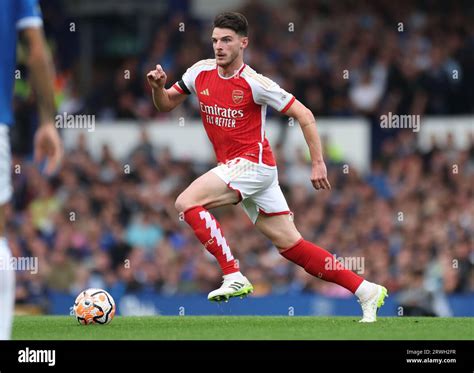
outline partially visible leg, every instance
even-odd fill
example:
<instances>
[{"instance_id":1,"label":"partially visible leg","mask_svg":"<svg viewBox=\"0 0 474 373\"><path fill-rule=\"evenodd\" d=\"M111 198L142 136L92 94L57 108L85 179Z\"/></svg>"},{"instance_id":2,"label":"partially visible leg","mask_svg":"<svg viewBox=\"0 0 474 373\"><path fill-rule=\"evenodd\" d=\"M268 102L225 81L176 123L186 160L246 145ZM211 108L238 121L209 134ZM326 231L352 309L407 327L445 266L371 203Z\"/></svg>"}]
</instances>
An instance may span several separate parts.
<instances>
[{"instance_id":1,"label":"partially visible leg","mask_svg":"<svg viewBox=\"0 0 474 373\"><path fill-rule=\"evenodd\" d=\"M212 172L208 172L195 180L184 192L182 192L178 197L175 203L176 208L184 219L191 227L199 240L210 253L215 256L224 274L228 275L239 271L238 263L234 258L229 247L218 222L213 215L206 209L230 204L238 202L239 198L237 192L229 188L217 175Z\"/></svg>"},{"instance_id":2,"label":"partially visible leg","mask_svg":"<svg viewBox=\"0 0 474 373\"><path fill-rule=\"evenodd\" d=\"M8 132L8 127L0 124L0 262L4 264L0 269L0 340L6 340L10 339L14 308L15 294L15 274L10 265L11 261L11 253L7 243L5 231L6 221L5 215L6 203L10 200L12 193L10 171L11 173L10 148Z\"/></svg>"},{"instance_id":3,"label":"partially visible leg","mask_svg":"<svg viewBox=\"0 0 474 373\"><path fill-rule=\"evenodd\" d=\"M326 281L337 283L354 293L362 282L363 278L351 271L347 269L332 255L327 251L320 247L302 238L289 215L283 215L267 216L260 213L255 226L273 242L283 256L289 260L301 266L309 273Z\"/></svg>"},{"instance_id":4,"label":"partially visible leg","mask_svg":"<svg viewBox=\"0 0 474 373\"><path fill-rule=\"evenodd\" d=\"M256 223L256 227L273 242L280 252L282 256L304 268L306 272L323 280L335 283L349 290L359 298L363 311L363 317L362 322L375 322L377 309L383 304L384 299L387 295L386 289L379 285L368 282L363 278L350 270L346 269L334 256L324 249L310 242L303 239L297 230L291 218L287 215L277 215L271 216L260 214L257 219Z\"/></svg>"},{"instance_id":5,"label":"partially visible leg","mask_svg":"<svg viewBox=\"0 0 474 373\"><path fill-rule=\"evenodd\" d=\"M0 262L4 264L0 270L0 340L9 340L11 336L11 330L13 318L14 305L15 275L13 269L10 265L11 261L11 254L4 233L4 223L0 229ZM5 205L0 206L0 221L4 218Z\"/></svg>"}]
</instances>

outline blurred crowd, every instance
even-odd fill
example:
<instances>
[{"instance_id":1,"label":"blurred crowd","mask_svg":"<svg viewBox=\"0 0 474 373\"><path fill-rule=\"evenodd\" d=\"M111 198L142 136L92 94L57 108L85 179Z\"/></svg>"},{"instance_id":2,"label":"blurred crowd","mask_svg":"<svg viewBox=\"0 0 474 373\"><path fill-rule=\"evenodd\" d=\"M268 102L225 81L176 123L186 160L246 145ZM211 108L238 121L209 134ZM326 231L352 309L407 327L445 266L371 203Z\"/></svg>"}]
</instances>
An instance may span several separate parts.
<instances>
[{"instance_id":1,"label":"blurred crowd","mask_svg":"<svg viewBox=\"0 0 474 373\"><path fill-rule=\"evenodd\" d=\"M126 159L117 159L105 143L100 160L92 158L85 135L79 137L74 149L67 153L60 172L50 180L43 177L26 155L31 150L33 101L25 83L17 81L15 102L16 124L12 132L14 154L13 165L21 165L21 172L13 172L14 196L7 213L8 237L14 256L39 258L39 272L17 271L17 302L47 308L48 291L58 291L74 294L87 287L108 288L114 295L147 290L165 295L209 292L220 285L222 275L213 257L205 251L185 222L179 221L173 201L194 179L214 165L172 159L169 149L153 147L144 127L141 142ZM296 1L281 11L253 1L241 9L250 22L250 46L245 54L247 63L294 94L318 116L348 116L363 115L373 120L383 113L435 114L466 114L474 111L474 31L471 11L464 9L469 2L403 1ZM429 151L423 154L416 146L416 133L399 129L383 141L367 176L347 169L327 152L326 156L332 192L316 192L309 181L310 167L303 152L296 163L287 162L279 146L275 147L281 184L302 236L342 258L357 258L363 276L403 295L407 304L429 293L465 293L474 291L474 256L472 248L474 233L474 137L470 134L468 150L456 150L452 136L433 142ZM173 113L158 113L153 107L145 76L158 62L164 67L171 85L196 61L213 56L209 24L176 9L156 18L150 40L138 52L111 58L97 55L90 78L92 88L81 93L78 45L80 26L75 34L63 31L72 19L58 15L60 1L42 1L47 34L52 42L57 74L56 88L59 113L95 114L97 121L109 119L151 120L167 116L199 116L195 100L188 100ZM257 232L241 208L230 207L213 210L243 272L255 286L255 295L313 292L335 296L349 296L345 289L309 276L302 269L286 261L263 235ZM126 30L131 17L117 17L114 23ZM180 32L179 23L184 22L185 32ZM104 37L104 33L94 32L94 37Z\"/></svg>"},{"instance_id":2,"label":"blurred crowd","mask_svg":"<svg viewBox=\"0 0 474 373\"><path fill-rule=\"evenodd\" d=\"M127 159L115 159L105 144L99 161L94 161L87 148L87 136L80 137L73 151L69 153L59 174L49 180L40 175L37 167L17 157L13 162L22 166L22 172L14 175L15 192L12 205L8 212L8 237L14 256L38 256L39 273L17 272L17 302L44 305L49 290L74 294L87 287L108 288L115 294L149 291L166 295L208 292L218 287L222 279L218 265L197 240L187 224L179 220L174 205L175 198L194 179L214 165L183 162L171 158L168 150L154 147L143 130L141 142ZM373 162L372 171L366 177L327 158L332 192L316 192L309 181L310 167L303 155L297 163L288 163L280 151L276 151L279 167L280 183L294 214L295 222L303 236L334 253L339 258L359 258L357 271L370 280L385 284L390 292L417 288L440 293L462 293L474 291L474 254L472 248L473 235L474 135L470 139L470 148L456 151L450 136L441 143L434 142L430 152L420 154L415 145L415 135L410 131L400 131L398 136L383 143L383 157ZM313 292L342 297L350 295L345 289L312 277L282 257L267 239L257 231L240 207L213 209L235 257L239 259L242 271L255 285L255 295Z\"/></svg>"}]
</instances>

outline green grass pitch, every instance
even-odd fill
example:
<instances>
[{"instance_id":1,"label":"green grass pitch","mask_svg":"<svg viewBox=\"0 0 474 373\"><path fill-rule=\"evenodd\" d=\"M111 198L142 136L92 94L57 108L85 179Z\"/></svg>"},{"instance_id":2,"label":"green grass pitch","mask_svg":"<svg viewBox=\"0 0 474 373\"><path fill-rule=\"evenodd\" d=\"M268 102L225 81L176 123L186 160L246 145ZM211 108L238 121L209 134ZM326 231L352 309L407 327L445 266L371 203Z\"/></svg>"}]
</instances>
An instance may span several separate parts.
<instances>
[{"instance_id":1,"label":"green grass pitch","mask_svg":"<svg viewBox=\"0 0 474 373\"><path fill-rule=\"evenodd\" d=\"M277 317L263 316L179 316L117 317L108 325L79 325L72 316L17 316L14 321L13 330L13 339L18 340L246 340L419 340L474 340L474 318L426 318L404 317L379 317L378 322L371 324L359 324L356 317L297 317L283 316Z\"/></svg>"}]
</instances>

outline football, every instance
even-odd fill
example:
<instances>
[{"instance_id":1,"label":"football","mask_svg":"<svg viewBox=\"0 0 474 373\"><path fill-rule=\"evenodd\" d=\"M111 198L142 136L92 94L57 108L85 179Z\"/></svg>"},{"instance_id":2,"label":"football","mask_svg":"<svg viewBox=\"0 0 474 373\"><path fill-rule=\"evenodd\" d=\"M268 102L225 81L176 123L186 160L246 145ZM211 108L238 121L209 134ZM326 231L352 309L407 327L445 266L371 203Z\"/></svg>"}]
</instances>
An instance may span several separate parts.
<instances>
[{"instance_id":1,"label":"football","mask_svg":"<svg viewBox=\"0 0 474 373\"><path fill-rule=\"evenodd\" d=\"M77 320L81 325L96 324L104 325L111 322L115 314L115 302L111 295L103 289L91 288L81 292L77 297L74 304L74 314Z\"/></svg>"}]
</instances>

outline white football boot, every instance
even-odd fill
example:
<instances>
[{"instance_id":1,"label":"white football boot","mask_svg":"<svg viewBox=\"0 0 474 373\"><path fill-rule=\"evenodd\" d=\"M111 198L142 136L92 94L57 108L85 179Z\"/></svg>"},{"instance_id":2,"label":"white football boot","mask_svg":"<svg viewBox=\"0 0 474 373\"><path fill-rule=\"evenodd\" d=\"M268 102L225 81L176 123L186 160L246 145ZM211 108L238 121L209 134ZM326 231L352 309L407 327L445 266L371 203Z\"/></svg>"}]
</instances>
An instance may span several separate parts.
<instances>
[{"instance_id":1,"label":"white football boot","mask_svg":"<svg viewBox=\"0 0 474 373\"><path fill-rule=\"evenodd\" d=\"M223 282L220 288L213 291L208 294L208 300L213 301L228 301L229 298L234 297L240 297L242 298L253 292L253 286L245 276L242 275L238 276L231 276L231 278L224 278Z\"/></svg>"},{"instance_id":2,"label":"white football boot","mask_svg":"<svg viewBox=\"0 0 474 373\"><path fill-rule=\"evenodd\" d=\"M361 305L363 313L363 318L358 322L364 323L368 323L377 322L377 317L376 319L378 309L384 304L384 299L389 296L386 288L380 285L376 285L376 288L372 295L371 295L364 301L360 300L358 301Z\"/></svg>"}]
</instances>

